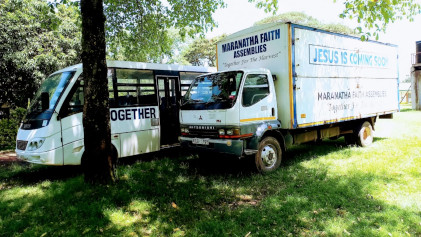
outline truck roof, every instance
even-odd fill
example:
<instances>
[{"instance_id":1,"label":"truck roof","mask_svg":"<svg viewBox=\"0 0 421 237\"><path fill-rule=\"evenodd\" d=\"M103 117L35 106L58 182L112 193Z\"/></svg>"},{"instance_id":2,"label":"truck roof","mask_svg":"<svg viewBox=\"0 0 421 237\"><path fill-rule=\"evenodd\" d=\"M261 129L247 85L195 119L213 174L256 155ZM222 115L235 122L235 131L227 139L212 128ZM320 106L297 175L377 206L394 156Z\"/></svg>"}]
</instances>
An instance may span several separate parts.
<instances>
[{"instance_id":1,"label":"truck roof","mask_svg":"<svg viewBox=\"0 0 421 237\"><path fill-rule=\"evenodd\" d=\"M226 41L228 41L233 38L239 37L246 34L252 34L266 28L270 28L277 25L284 24L288 24L292 26L297 28L301 28L318 32L322 32L334 35L338 35L350 38L359 39L360 39L360 37L339 33L329 31L313 27L298 24L290 22L283 22L279 21L277 22L267 23L265 24L253 26L250 27L231 34L224 38L219 41L218 42L218 43ZM389 46L398 47L397 45L389 43L372 40L367 40L368 42L372 42L380 44L389 45Z\"/></svg>"}]
</instances>

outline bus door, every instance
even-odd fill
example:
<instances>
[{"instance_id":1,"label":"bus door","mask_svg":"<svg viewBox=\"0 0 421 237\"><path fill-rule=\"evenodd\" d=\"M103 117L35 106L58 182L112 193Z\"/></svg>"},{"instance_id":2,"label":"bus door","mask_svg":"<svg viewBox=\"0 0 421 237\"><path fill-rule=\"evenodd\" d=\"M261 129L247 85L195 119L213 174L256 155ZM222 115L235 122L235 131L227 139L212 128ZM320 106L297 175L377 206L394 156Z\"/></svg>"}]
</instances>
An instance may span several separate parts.
<instances>
[{"instance_id":1,"label":"bus door","mask_svg":"<svg viewBox=\"0 0 421 237\"><path fill-rule=\"evenodd\" d=\"M82 155L84 151L84 145L83 114L84 97L83 88L84 80L80 77L78 79L65 100L60 110L59 115L61 126L61 134L63 146L63 165L75 165L80 163Z\"/></svg>"},{"instance_id":2,"label":"bus door","mask_svg":"<svg viewBox=\"0 0 421 237\"><path fill-rule=\"evenodd\" d=\"M174 76L157 76L157 80L159 93L159 97L160 103L159 103L161 126L161 145L173 144L178 142L178 137L180 134L179 109L179 104L181 95L179 91L179 78Z\"/></svg>"}]
</instances>

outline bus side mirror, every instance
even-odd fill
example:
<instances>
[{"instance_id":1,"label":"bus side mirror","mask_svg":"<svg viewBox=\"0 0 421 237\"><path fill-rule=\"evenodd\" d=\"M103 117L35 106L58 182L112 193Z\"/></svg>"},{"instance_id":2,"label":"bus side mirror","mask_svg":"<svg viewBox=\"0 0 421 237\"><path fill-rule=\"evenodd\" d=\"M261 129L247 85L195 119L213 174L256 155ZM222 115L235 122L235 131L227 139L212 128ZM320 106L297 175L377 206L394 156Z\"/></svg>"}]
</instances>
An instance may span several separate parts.
<instances>
[{"instance_id":1,"label":"bus side mirror","mask_svg":"<svg viewBox=\"0 0 421 237\"><path fill-rule=\"evenodd\" d=\"M44 111L48 109L49 107L49 93L47 92L42 92L41 95L41 103L42 111Z\"/></svg>"}]
</instances>

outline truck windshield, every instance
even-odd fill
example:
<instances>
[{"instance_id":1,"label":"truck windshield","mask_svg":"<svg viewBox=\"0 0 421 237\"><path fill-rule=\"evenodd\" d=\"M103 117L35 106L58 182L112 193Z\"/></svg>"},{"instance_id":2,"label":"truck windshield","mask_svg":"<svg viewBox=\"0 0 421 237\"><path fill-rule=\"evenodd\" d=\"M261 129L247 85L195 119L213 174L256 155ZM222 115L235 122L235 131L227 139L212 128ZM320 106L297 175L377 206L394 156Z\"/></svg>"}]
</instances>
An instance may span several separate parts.
<instances>
[{"instance_id":1,"label":"truck windshield","mask_svg":"<svg viewBox=\"0 0 421 237\"><path fill-rule=\"evenodd\" d=\"M184 97L182 101L182 109L224 109L231 108L234 104L236 100L239 87L243 73L242 71L232 71L230 72L226 72L210 74L202 76L196 78Z\"/></svg>"},{"instance_id":2,"label":"truck windshield","mask_svg":"<svg viewBox=\"0 0 421 237\"><path fill-rule=\"evenodd\" d=\"M38 114L42 112L41 97L42 92L47 92L49 95L49 105L48 110L52 110L55 106L62 93L68 82L71 79L75 72L73 71L69 71L67 72L58 73L51 75L45 79L36 93L30 104L28 111L28 115L32 114L33 115Z\"/></svg>"}]
</instances>

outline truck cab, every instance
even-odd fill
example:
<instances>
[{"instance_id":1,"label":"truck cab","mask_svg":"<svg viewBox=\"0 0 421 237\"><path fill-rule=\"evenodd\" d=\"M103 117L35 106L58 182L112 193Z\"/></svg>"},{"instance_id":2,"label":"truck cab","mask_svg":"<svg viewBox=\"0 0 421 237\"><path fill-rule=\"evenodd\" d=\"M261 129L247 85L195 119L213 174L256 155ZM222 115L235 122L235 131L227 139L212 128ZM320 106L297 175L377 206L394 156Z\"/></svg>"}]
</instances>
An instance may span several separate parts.
<instances>
[{"instance_id":1,"label":"truck cab","mask_svg":"<svg viewBox=\"0 0 421 237\"><path fill-rule=\"evenodd\" d=\"M241 157L245 155L254 154L258 151L258 142L269 129L282 127L277 117L277 109L275 88L271 72L267 69L261 68L258 69L244 69L232 71L224 71L216 73L201 75L195 79L184 97L182 101L180 116L181 130L180 142L182 146L204 153L213 152L229 154L237 157Z\"/></svg>"}]
</instances>

